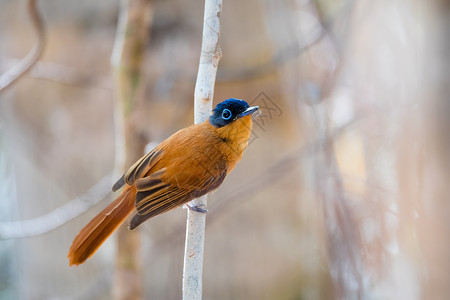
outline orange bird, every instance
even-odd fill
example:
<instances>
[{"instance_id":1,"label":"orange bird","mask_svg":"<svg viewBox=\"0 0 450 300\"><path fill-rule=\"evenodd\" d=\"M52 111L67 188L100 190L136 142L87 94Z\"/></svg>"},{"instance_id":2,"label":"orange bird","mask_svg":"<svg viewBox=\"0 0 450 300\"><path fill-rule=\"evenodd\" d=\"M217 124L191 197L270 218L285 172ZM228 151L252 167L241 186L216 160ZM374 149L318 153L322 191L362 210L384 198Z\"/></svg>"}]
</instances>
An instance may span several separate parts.
<instances>
[{"instance_id":1,"label":"orange bird","mask_svg":"<svg viewBox=\"0 0 450 300\"><path fill-rule=\"evenodd\" d=\"M227 174L231 172L241 158L244 151L247 147L252 127L252 120L251 115L258 110L257 106L250 107L246 101L235 99L228 99L218 104L209 118L203 123L190 126L176 132L135 163L112 187L113 192L124 187L121 194L82 229L75 238L70 248L68 255L70 265L78 265L84 263L123 222L136 208L136 213L131 220L128 227L131 231L145 221L155 216L173 209L218 188L225 178ZM188 207L195 211L203 213L207 210L197 207Z\"/></svg>"}]
</instances>

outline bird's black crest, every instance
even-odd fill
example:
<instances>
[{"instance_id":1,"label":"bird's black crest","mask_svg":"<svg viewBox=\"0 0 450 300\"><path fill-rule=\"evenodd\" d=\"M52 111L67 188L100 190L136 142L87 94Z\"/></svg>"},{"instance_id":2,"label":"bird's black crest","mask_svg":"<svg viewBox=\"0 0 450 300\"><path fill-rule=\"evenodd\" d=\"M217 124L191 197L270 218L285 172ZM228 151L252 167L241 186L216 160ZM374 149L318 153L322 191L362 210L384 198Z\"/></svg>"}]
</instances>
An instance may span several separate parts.
<instances>
[{"instance_id":1,"label":"bird's black crest","mask_svg":"<svg viewBox=\"0 0 450 300\"><path fill-rule=\"evenodd\" d=\"M213 126L218 127L222 127L228 125L236 119L240 113L244 112L250 106L247 102L243 100L231 98L220 103L214 108L213 113L210 117L209 121Z\"/></svg>"}]
</instances>

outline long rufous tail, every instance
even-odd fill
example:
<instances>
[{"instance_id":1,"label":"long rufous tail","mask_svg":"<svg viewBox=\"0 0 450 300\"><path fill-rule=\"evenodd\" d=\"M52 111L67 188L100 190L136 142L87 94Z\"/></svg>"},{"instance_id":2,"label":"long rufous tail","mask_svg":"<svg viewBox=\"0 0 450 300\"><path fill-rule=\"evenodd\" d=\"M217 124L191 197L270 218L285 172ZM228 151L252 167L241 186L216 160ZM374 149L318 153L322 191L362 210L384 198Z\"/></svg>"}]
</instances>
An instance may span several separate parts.
<instances>
[{"instance_id":1,"label":"long rufous tail","mask_svg":"<svg viewBox=\"0 0 450 300\"><path fill-rule=\"evenodd\" d=\"M84 263L86 259L93 255L96 251L111 234L124 222L127 217L134 209L134 203L136 191L133 187L126 187L120 195L102 211L87 224L78 234L75 238L70 248L68 255L70 266Z\"/></svg>"}]
</instances>

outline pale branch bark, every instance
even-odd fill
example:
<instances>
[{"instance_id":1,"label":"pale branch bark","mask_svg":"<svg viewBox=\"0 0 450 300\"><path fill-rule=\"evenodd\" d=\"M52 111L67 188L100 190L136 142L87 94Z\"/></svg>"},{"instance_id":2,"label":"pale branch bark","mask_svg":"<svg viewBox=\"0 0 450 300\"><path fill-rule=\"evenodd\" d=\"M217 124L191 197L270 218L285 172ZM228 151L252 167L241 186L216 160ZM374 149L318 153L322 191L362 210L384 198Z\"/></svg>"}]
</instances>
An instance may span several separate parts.
<instances>
[{"instance_id":1,"label":"pale branch bark","mask_svg":"<svg viewBox=\"0 0 450 300\"><path fill-rule=\"evenodd\" d=\"M124 167L129 167L144 154L145 146L147 142L139 126L139 119L140 99L139 95L143 74L142 68L146 46L148 42L151 22L153 15L153 8L151 0L122 0L121 4L115 43L111 59L117 86L117 107L115 111L116 131L116 169L123 171ZM140 235L139 230L129 231L124 225L117 230L117 242L116 271L113 295L115 299L143 299L142 276L140 265Z\"/></svg>"},{"instance_id":2,"label":"pale branch bark","mask_svg":"<svg viewBox=\"0 0 450 300\"><path fill-rule=\"evenodd\" d=\"M2 94L7 88L12 86L16 82L30 70L37 61L41 55L43 51L45 43L45 30L42 18L36 6L37 0L28 0L28 12L31 23L36 36L37 40L35 44L26 56L11 68L4 73L0 75L0 94Z\"/></svg>"},{"instance_id":3,"label":"pale branch bark","mask_svg":"<svg viewBox=\"0 0 450 300\"><path fill-rule=\"evenodd\" d=\"M197 78L194 95L194 99L195 123L203 123L211 114L217 68L222 55L219 44L220 30L220 18L222 6L222 0L205 0L205 4L201 53ZM184 257L183 280L183 285L182 292L184 300L197 300L202 299L202 275L203 263L204 241L206 218L206 214L192 211L188 208L185 251ZM206 196L190 201L190 206L201 206L206 207L207 201Z\"/></svg>"},{"instance_id":4,"label":"pale branch bark","mask_svg":"<svg viewBox=\"0 0 450 300\"><path fill-rule=\"evenodd\" d=\"M11 239L24 238L41 235L49 232L63 225L69 221L77 217L107 197L111 191L111 183L112 173L104 177L84 194L44 215L32 219L17 221L0 223L0 239Z\"/></svg>"}]
</instances>

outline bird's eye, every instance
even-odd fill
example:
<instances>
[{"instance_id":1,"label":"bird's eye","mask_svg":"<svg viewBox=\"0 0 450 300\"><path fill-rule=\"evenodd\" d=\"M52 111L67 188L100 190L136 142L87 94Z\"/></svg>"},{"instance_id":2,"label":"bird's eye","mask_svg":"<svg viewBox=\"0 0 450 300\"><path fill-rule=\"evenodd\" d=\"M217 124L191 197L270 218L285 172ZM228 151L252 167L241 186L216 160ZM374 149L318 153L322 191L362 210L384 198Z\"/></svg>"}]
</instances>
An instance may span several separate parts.
<instances>
[{"instance_id":1,"label":"bird's eye","mask_svg":"<svg viewBox=\"0 0 450 300\"><path fill-rule=\"evenodd\" d=\"M224 109L222 113L222 118L225 120L227 120L231 118L232 114L230 110L228 109Z\"/></svg>"}]
</instances>

